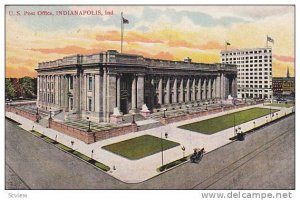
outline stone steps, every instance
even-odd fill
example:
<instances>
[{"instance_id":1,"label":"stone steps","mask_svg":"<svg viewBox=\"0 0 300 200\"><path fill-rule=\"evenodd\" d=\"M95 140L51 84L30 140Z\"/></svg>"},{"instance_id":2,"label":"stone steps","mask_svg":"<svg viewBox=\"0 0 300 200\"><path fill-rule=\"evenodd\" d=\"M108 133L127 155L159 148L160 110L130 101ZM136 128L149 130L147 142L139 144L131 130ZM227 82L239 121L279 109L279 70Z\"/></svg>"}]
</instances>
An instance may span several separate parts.
<instances>
[{"instance_id":1,"label":"stone steps","mask_svg":"<svg viewBox=\"0 0 300 200\"><path fill-rule=\"evenodd\" d=\"M138 131L141 131L150 129L155 128L163 125L159 122L154 122L156 123L152 123L138 126Z\"/></svg>"},{"instance_id":2,"label":"stone steps","mask_svg":"<svg viewBox=\"0 0 300 200\"><path fill-rule=\"evenodd\" d=\"M123 118L122 124L123 123L124 124L133 122L132 121L132 117L133 119L132 115L124 115ZM138 121L145 120L145 119L142 115L138 114L135 114L135 121Z\"/></svg>"}]
</instances>

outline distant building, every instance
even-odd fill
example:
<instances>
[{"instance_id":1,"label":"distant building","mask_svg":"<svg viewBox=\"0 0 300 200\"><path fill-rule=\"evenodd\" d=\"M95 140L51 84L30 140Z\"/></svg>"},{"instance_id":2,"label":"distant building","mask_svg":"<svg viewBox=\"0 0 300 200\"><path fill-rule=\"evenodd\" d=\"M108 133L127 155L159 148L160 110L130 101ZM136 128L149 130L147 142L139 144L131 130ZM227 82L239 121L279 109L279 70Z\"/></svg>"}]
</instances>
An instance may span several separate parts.
<instances>
[{"instance_id":1,"label":"distant building","mask_svg":"<svg viewBox=\"0 0 300 200\"><path fill-rule=\"evenodd\" d=\"M274 96L278 97L285 96L294 96L295 90L295 79L294 77L290 77L289 68L287 68L287 76L285 77L274 77L273 80L273 92Z\"/></svg>"},{"instance_id":2,"label":"distant building","mask_svg":"<svg viewBox=\"0 0 300 200\"><path fill-rule=\"evenodd\" d=\"M221 63L228 64L233 64L237 65L238 72L237 79L237 93L238 97L245 98L272 98L273 94L272 87L272 49L268 47L268 48L241 49L221 51Z\"/></svg>"},{"instance_id":3,"label":"distant building","mask_svg":"<svg viewBox=\"0 0 300 200\"><path fill-rule=\"evenodd\" d=\"M117 109L123 114L135 112L139 112L146 106L151 111L157 108L166 107L171 105L180 107L182 105L211 101L215 103L227 99L229 96L236 97L236 82L237 70L235 65L197 63L188 58L183 61L177 61L153 59L145 58L140 55L126 54L112 50L90 55L75 55L48 62L39 63L37 71L38 73L38 96L37 103L39 108L54 111L63 111L65 115L70 117L74 116L84 118L89 117L90 120L109 122L111 116Z\"/></svg>"}]
</instances>

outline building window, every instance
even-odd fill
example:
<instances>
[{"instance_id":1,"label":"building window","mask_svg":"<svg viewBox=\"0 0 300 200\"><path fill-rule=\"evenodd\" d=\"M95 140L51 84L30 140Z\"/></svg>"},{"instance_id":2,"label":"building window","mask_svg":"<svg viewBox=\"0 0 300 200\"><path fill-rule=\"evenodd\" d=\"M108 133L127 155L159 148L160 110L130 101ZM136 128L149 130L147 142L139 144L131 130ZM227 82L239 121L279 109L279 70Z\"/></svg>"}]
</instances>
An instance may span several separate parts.
<instances>
[{"instance_id":1,"label":"building window","mask_svg":"<svg viewBox=\"0 0 300 200\"><path fill-rule=\"evenodd\" d=\"M88 100L88 111L92 111L92 99L90 97Z\"/></svg>"},{"instance_id":2,"label":"building window","mask_svg":"<svg viewBox=\"0 0 300 200\"><path fill-rule=\"evenodd\" d=\"M93 79L90 75L89 79L88 88L88 90L92 90Z\"/></svg>"},{"instance_id":3,"label":"building window","mask_svg":"<svg viewBox=\"0 0 300 200\"><path fill-rule=\"evenodd\" d=\"M70 79L70 83L69 88L72 89L73 89L73 76L71 76Z\"/></svg>"},{"instance_id":4,"label":"building window","mask_svg":"<svg viewBox=\"0 0 300 200\"><path fill-rule=\"evenodd\" d=\"M70 110L73 110L73 98L70 98Z\"/></svg>"}]
</instances>

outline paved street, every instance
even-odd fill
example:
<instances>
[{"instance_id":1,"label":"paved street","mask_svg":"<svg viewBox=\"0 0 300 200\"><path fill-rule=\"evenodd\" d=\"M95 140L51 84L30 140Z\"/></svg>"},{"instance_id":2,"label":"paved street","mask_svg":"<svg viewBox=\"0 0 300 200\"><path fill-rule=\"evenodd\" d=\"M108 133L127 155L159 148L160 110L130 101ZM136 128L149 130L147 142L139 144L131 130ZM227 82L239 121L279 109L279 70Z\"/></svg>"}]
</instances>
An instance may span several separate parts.
<instances>
[{"instance_id":1,"label":"paved street","mask_svg":"<svg viewBox=\"0 0 300 200\"><path fill-rule=\"evenodd\" d=\"M144 182L137 184L126 184L91 166L64 152L34 136L6 120L6 165L15 173L10 173L6 172L6 189L12 189L13 183L15 181L16 188L47 189L200 189L204 188L215 189L283 189L294 188L295 173L294 162L294 138L295 129L294 114L274 124L265 127L248 136L244 142L234 142L208 153L198 165L189 163L180 166L161 175Z\"/></svg>"}]
</instances>

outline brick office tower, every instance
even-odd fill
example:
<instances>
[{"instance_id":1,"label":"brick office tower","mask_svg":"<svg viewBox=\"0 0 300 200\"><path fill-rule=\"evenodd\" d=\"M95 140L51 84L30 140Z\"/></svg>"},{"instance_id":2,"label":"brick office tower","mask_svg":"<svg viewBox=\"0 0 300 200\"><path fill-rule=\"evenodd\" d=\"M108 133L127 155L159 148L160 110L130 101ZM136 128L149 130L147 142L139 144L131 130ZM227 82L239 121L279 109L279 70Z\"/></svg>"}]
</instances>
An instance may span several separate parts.
<instances>
[{"instance_id":1,"label":"brick office tower","mask_svg":"<svg viewBox=\"0 0 300 200\"><path fill-rule=\"evenodd\" d=\"M38 73L38 100L37 105L40 109L64 112L65 116L76 116L79 118L84 118L89 117L90 120L100 122L110 122L110 117L117 108L121 114L127 114L131 112L140 112L142 107L146 105L150 112L157 108L161 108L171 105L173 106L197 102L202 102L213 101L215 103L227 98L229 94L235 98L237 89L236 84L237 70L235 65L195 63L189 58L182 61L176 61L144 58L142 55L122 54L112 50L90 55L77 55L65 57L54 61L39 63L37 71Z\"/></svg>"},{"instance_id":2,"label":"brick office tower","mask_svg":"<svg viewBox=\"0 0 300 200\"><path fill-rule=\"evenodd\" d=\"M254 48L252 49L239 49L233 50L221 51L221 62L225 64L233 64L237 65L238 74L237 75L237 91L238 97L243 98L250 98L271 99L273 95L272 88L272 48Z\"/></svg>"}]
</instances>

